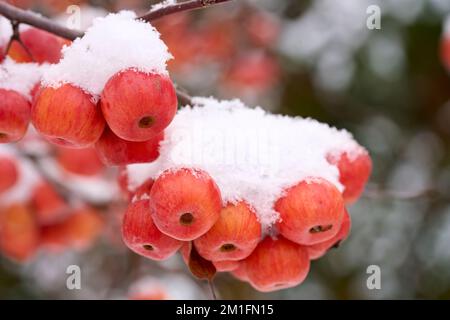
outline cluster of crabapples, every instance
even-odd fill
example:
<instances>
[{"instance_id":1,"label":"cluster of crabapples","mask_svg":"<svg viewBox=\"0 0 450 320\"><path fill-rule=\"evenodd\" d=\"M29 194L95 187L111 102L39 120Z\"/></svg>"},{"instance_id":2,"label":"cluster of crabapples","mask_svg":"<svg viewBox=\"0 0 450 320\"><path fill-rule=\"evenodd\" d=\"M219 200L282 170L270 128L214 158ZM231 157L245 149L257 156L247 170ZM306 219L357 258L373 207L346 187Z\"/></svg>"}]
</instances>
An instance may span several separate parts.
<instances>
[{"instance_id":1,"label":"cluster of crabapples","mask_svg":"<svg viewBox=\"0 0 450 320\"><path fill-rule=\"evenodd\" d=\"M292 287L301 283L307 276L311 260L320 258L331 248L336 246L347 237L350 231L351 219L344 205L354 202L360 196L371 170L371 161L367 153L363 153L352 160L343 152L339 157L331 156L327 159L339 168L341 182L346 188L342 194L334 185L324 179L315 178L302 181L286 190L275 203L274 208L281 216L276 225L278 233L276 237L264 236L255 209L244 200L223 204L220 190L212 178L203 170L189 168L171 169L165 171L154 180L149 179L139 187L130 196L131 201L123 219L123 238L128 247L140 255L156 260L165 260L179 250L187 264L198 255L213 264L215 269L220 272L230 272L241 281L247 281L254 287L263 292Z\"/></svg>"},{"instance_id":2,"label":"cluster of crabapples","mask_svg":"<svg viewBox=\"0 0 450 320\"><path fill-rule=\"evenodd\" d=\"M56 191L55 187L42 179L38 179L30 184L28 173L23 171L16 156L3 153L0 157L0 200L11 192L18 192L18 189L29 189L26 199L9 203L1 201L0 212L0 253L16 262L25 262L31 260L39 250L56 253L66 249L84 250L89 247L99 235L103 227L103 221L96 209L86 206L73 207Z\"/></svg>"}]
</instances>

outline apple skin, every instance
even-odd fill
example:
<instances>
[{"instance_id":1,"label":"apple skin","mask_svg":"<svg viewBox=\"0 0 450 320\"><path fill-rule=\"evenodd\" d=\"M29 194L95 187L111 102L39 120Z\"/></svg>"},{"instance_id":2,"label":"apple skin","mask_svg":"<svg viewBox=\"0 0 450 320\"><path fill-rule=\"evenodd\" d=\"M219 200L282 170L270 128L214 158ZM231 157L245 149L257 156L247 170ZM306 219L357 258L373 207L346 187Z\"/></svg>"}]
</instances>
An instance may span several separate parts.
<instances>
[{"instance_id":1,"label":"apple skin","mask_svg":"<svg viewBox=\"0 0 450 320\"><path fill-rule=\"evenodd\" d=\"M230 261L212 261L213 264L218 272L229 272L237 270L239 268L240 262L238 261L234 261L228 260Z\"/></svg>"},{"instance_id":2,"label":"apple skin","mask_svg":"<svg viewBox=\"0 0 450 320\"><path fill-rule=\"evenodd\" d=\"M178 251L183 244L183 242L172 238L162 233L153 222L150 212L150 205L148 200L141 200L130 204L123 218L122 231L122 236L125 243L129 248L138 254L154 260L164 260L170 257Z\"/></svg>"},{"instance_id":3,"label":"apple skin","mask_svg":"<svg viewBox=\"0 0 450 320\"><path fill-rule=\"evenodd\" d=\"M310 245L329 240L337 234L341 225L344 213L344 202L341 194L337 188L329 182L321 178L312 178L303 181L287 189L284 196L277 200L275 204L275 210L281 215L276 225L281 235L290 240L303 245Z\"/></svg>"},{"instance_id":4,"label":"apple skin","mask_svg":"<svg viewBox=\"0 0 450 320\"><path fill-rule=\"evenodd\" d=\"M249 256L258 244L261 238L261 225L258 221L257 217L253 208L243 201L241 201L236 204L229 204L221 210L220 217L210 230L200 237L194 240L194 244L200 255L206 259L212 261L226 261L230 260L234 261L241 260Z\"/></svg>"},{"instance_id":5,"label":"apple skin","mask_svg":"<svg viewBox=\"0 0 450 320\"><path fill-rule=\"evenodd\" d=\"M194 240L207 232L215 224L219 217L222 206L222 201L220 191L218 187L211 177L204 171L197 169L192 169L182 168L177 170L171 169L164 171L155 181L150 192L150 201L153 219L158 228L164 233L176 239L184 241Z\"/></svg>"},{"instance_id":6,"label":"apple skin","mask_svg":"<svg viewBox=\"0 0 450 320\"><path fill-rule=\"evenodd\" d=\"M60 147L57 150L56 158L60 166L65 170L73 174L84 176L94 176L102 173L105 168L103 164L99 158L95 149L91 148L76 149Z\"/></svg>"},{"instance_id":7,"label":"apple skin","mask_svg":"<svg viewBox=\"0 0 450 320\"><path fill-rule=\"evenodd\" d=\"M241 281L248 282L249 280L247 273L246 268L244 261L242 261L238 266L237 268L229 272L234 276L234 277Z\"/></svg>"},{"instance_id":8,"label":"apple skin","mask_svg":"<svg viewBox=\"0 0 450 320\"><path fill-rule=\"evenodd\" d=\"M133 200L139 200L148 199L150 194L151 189L154 183L154 181L152 178L148 178L145 182L140 185L135 191L133 195Z\"/></svg>"},{"instance_id":9,"label":"apple skin","mask_svg":"<svg viewBox=\"0 0 450 320\"><path fill-rule=\"evenodd\" d=\"M64 147L81 148L86 148L93 145L99 139L103 132L105 125L104 119L98 106L92 102L91 97L81 89L68 84L65 84L57 88L47 87L41 89L32 108L31 118L33 124L38 132L47 138L50 142Z\"/></svg>"},{"instance_id":10,"label":"apple skin","mask_svg":"<svg viewBox=\"0 0 450 320\"><path fill-rule=\"evenodd\" d=\"M0 252L4 254L7 257L17 262L25 262L31 259L38 249L39 239L39 229L31 211L26 205L17 203L6 208L0 209Z\"/></svg>"},{"instance_id":11,"label":"apple skin","mask_svg":"<svg viewBox=\"0 0 450 320\"><path fill-rule=\"evenodd\" d=\"M54 35L46 31L35 28L29 28L20 32L20 37L22 44L14 40L8 53L8 54L12 59L18 63L23 63L36 62L41 64L44 63L49 63L54 64L59 62L62 56L62 50L64 45L68 45L72 42L69 41Z\"/></svg>"},{"instance_id":12,"label":"apple skin","mask_svg":"<svg viewBox=\"0 0 450 320\"><path fill-rule=\"evenodd\" d=\"M68 214L69 207L62 197L56 192L53 186L48 183L43 181L36 185L33 190L31 197L31 204L36 216L37 221L41 224L49 224L54 223L59 221Z\"/></svg>"},{"instance_id":13,"label":"apple skin","mask_svg":"<svg viewBox=\"0 0 450 320\"><path fill-rule=\"evenodd\" d=\"M335 246L337 246L348 237L351 229L351 218L347 210L345 210L344 217L339 231L333 238L323 242L313 245L305 247L307 248L310 260L315 260L320 258L326 254L329 250Z\"/></svg>"},{"instance_id":14,"label":"apple skin","mask_svg":"<svg viewBox=\"0 0 450 320\"><path fill-rule=\"evenodd\" d=\"M80 251L88 249L101 234L104 228L105 223L98 211L93 208L87 207L82 207L74 210L63 222L62 226L67 238L67 242L70 247Z\"/></svg>"},{"instance_id":15,"label":"apple skin","mask_svg":"<svg viewBox=\"0 0 450 320\"><path fill-rule=\"evenodd\" d=\"M346 188L343 193L343 197L346 204L351 204L357 201L362 193L372 171L372 162L368 153L365 151L360 153L355 157L349 157L348 153L344 152L337 156L330 154L327 157L328 162L337 166L339 171L341 184Z\"/></svg>"},{"instance_id":16,"label":"apple skin","mask_svg":"<svg viewBox=\"0 0 450 320\"><path fill-rule=\"evenodd\" d=\"M149 74L130 69L115 74L107 83L101 95L101 107L106 121L113 132L122 139L129 141L146 141L152 138L162 131L170 124L174 117L177 110L177 96L172 82L167 76L156 74Z\"/></svg>"},{"instance_id":17,"label":"apple skin","mask_svg":"<svg viewBox=\"0 0 450 320\"><path fill-rule=\"evenodd\" d=\"M147 141L138 142L132 141L127 141L120 138L112 132L109 128L105 128L105 131L97 142L95 146L100 158L105 165L112 166L119 166L136 163L146 163L155 161L159 156L159 144L164 138L164 133L162 132L158 133Z\"/></svg>"},{"instance_id":18,"label":"apple skin","mask_svg":"<svg viewBox=\"0 0 450 320\"><path fill-rule=\"evenodd\" d=\"M297 244L279 235L278 239L274 239L267 237L263 240L248 258L244 260L245 268L245 272L242 276L247 276L250 283L254 288L262 292L276 291L282 289L290 288L298 285L303 282L309 272L310 264L307 249L303 246Z\"/></svg>"},{"instance_id":19,"label":"apple skin","mask_svg":"<svg viewBox=\"0 0 450 320\"><path fill-rule=\"evenodd\" d=\"M17 182L19 178L19 171L15 161L17 161L10 157L0 155L0 195L5 192L12 188Z\"/></svg>"},{"instance_id":20,"label":"apple skin","mask_svg":"<svg viewBox=\"0 0 450 320\"><path fill-rule=\"evenodd\" d=\"M12 90L0 89L0 143L7 143L16 142L23 138L27 131L30 120L30 112L31 106L27 99L17 92Z\"/></svg>"}]
</instances>

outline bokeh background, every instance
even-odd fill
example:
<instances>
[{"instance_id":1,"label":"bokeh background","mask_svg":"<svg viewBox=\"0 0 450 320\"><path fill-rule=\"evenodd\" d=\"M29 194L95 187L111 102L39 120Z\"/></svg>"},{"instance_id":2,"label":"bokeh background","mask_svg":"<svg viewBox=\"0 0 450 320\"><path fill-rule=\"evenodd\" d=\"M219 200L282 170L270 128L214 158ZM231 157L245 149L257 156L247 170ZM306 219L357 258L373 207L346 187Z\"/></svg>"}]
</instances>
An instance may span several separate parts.
<instances>
[{"instance_id":1,"label":"bokeh background","mask_svg":"<svg viewBox=\"0 0 450 320\"><path fill-rule=\"evenodd\" d=\"M365 193L358 203L350 208L353 224L351 235L339 249L314 262L307 280L298 287L264 295L228 275L219 275L215 281L219 297L241 299L370 299L450 298L450 76L441 58L441 43L446 17L450 12L450 0L261 0L247 1L241 0L208 9L165 17L155 24L175 58L170 65L171 75L180 86L192 94L230 98L238 97L251 106L259 105L273 112L314 118L340 128L347 128L370 152L375 167ZM128 298L136 292L150 292L157 298L208 299L210 295L206 284L193 279L178 256L164 263L155 263L139 257L127 250L120 240L118 218L124 206L118 198L97 207L107 222L101 236L86 250L67 249L56 252L41 251L32 261L19 265L0 257L0 298L113 299ZM146 12L154 1L128 0L64 1L24 1L10 1L19 6L36 10L63 23L67 20L66 8L73 3L82 6L82 27L87 27L93 17L124 9ZM82 290L66 290L66 267L71 264L80 265L82 272ZM380 31L366 28L367 7L374 4L380 6L382 14ZM381 269L381 290L369 290L366 285L368 265L378 265ZM113 177L103 192L112 194L109 188L115 182ZM107 172L108 177L114 176L115 172Z\"/></svg>"}]
</instances>

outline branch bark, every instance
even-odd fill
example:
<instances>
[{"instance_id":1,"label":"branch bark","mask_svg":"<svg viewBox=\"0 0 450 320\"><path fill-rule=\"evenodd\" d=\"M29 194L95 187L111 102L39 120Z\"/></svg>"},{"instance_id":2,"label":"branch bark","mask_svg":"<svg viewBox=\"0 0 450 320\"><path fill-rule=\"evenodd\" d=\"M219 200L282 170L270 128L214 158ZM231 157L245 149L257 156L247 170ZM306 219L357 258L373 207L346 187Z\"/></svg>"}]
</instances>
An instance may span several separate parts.
<instances>
[{"instance_id":1,"label":"branch bark","mask_svg":"<svg viewBox=\"0 0 450 320\"><path fill-rule=\"evenodd\" d=\"M194 10L204 8L209 6L227 2L232 0L190 0L185 2L176 3L172 5L164 6L162 8L155 10L151 10L144 15L139 17L139 19L150 22L165 16L173 14L178 12Z\"/></svg>"}]
</instances>

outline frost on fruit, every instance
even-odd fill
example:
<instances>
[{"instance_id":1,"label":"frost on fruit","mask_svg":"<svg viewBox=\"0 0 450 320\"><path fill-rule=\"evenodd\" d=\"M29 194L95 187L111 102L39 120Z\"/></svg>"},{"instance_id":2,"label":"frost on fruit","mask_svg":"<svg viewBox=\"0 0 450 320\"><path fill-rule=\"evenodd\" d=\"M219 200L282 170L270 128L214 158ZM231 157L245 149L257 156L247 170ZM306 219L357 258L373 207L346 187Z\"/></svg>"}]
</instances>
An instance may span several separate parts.
<instances>
[{"instance_id":1,"label":"frost on fruit","mask_svg":"<svg viewBox=\"0 0 450 320\"><path fill-rule=\"evenodd\" d=\"M41 78L42 74L49 66L45 64L41 65L34 63L15 63L11 58L6 58L4 62L0 66L0 89L13 90L21 94L21 95L31 101L31 93L34 87L34 86L38 84Z\"/></svg>"},{"instance_id":2,"label":"frost on fruit","mask_svg":"<svg viewBox=\"0 0 450 320\"><path fill-rule=\"evenodd\" d=\"M126 69L133 68L142 72L163 74L167 76L166 63L172 57L156 29L146 22L137 20L135 13L128 11L123 11L116 14L109 14L108 16L94 19L93 24L82 38L75 40L72 45L63 49L63 58L59 64L51 66L43 78L43 85L57 87L65 83L69 83L81 88L95 97L99 96L107 81L115 74Z\"/></svg>"},{"instance_id":3,"label":"frost on fruit","mask_svg":"<svg viewBox=\"0 0 450 320\"><path fill-rule=\"evenodd\" d=\"M160 156L154 163L130 165L127 168L129 179L129 187L132 192L148 178L157 178L164 170L184 167L201 169L207 172L219 186L224 203L230 202L235 203L240 200L247 201L256 211L265 233L268 233L280 216L273 208L275 201L282 195L285 189L304 180L309 181L312 177L326 179L336 186L341 192L344 188L339 181L338 168L327 161L327 154L346 152L351 158L366 152L353 138L351 134L344 130L339 130L311 119L295 118L267 113L260 108L248 108L240 100L222 101L201 97L193 99L193 106L188 106L180 110L171 124L166 130L165 138L160 145Z\"/></svg>"}]
</instances>

